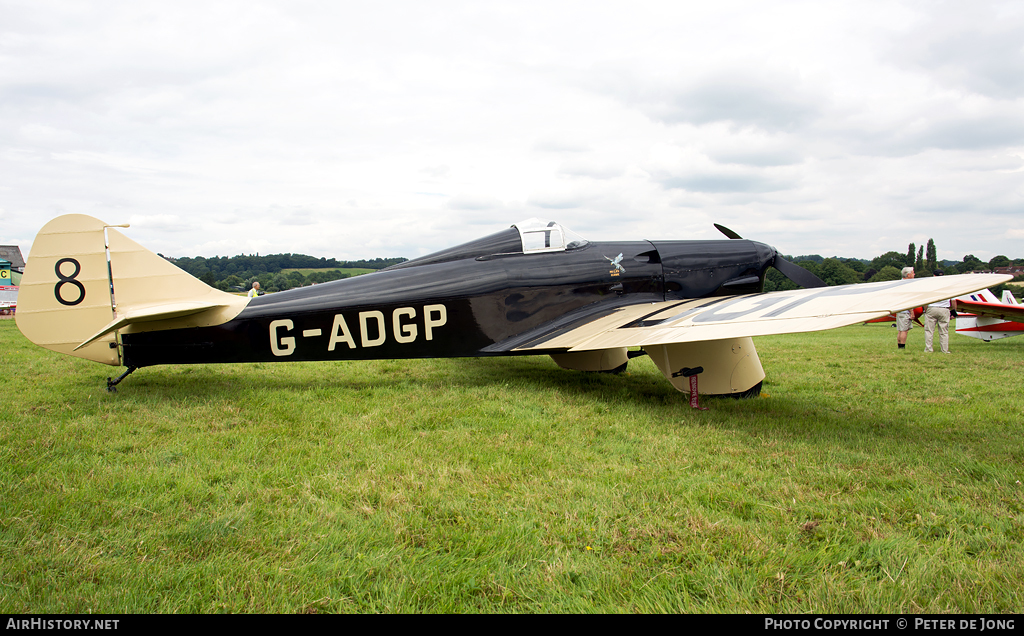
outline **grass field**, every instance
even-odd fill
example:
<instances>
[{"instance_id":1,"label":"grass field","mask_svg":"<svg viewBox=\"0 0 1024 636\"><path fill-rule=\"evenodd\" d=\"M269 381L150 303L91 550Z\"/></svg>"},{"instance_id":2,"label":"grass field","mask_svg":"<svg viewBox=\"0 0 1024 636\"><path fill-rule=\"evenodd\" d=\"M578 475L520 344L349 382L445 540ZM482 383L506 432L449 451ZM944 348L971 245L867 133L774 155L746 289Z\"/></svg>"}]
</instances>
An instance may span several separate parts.
<instances>
[{"instance_id":1,"label":"grass field","mask_svg":"<svg viewBox=\"0 0 1024 636\"><path fill-rule=\"evenodd\" d=\"M328 272L336 270L346 273L352 276L378 271L373 269L365 268L284 268L280 270L280 272L287 275L289 273L294 272L298 272L305 276L307 276L312 273L323 272Z\"/></svg>"},{"instance_id":2,"label":"grass field","mask_svg":"<svg viewBox=\"0 0 1024 636\"><path fill-rule=\"evenodd\" d=\"M110 395L103 379L119 371L32 347L9 320L0 322L6 405L0 416L0 612L697 612L812 613L1020 612L1024 607L1024 416L1024 337L987 344L951 334L952 355L923 354L922 329L911 331L909 350L899 354L889 325L856 326L822 333L755 339L767 374L761 399L705 399L710 411L692 411L645 357L632 361L627 375L596 375L560 370L547 358L478 359L162 367L139 370Z\"/></svg>"}]
</instances>

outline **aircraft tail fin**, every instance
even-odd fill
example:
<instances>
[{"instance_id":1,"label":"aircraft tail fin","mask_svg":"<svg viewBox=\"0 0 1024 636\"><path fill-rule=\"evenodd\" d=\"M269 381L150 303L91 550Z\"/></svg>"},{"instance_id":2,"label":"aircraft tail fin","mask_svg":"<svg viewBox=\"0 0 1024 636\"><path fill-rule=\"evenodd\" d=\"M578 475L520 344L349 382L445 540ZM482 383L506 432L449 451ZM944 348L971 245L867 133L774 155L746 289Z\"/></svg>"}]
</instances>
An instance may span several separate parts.
<instances>
[{"instance_id":1,"label":"aircraft tail fin","mask_svg":"<svg viewBox=\"0 0 1024 636\"><path fill-rule=\"evenodd\" d=\"M90 216L73 214L59 217L46 224L37 235L27 261L20 291L17 324L22 333L32 342L55 351L115 366L122 364L117 337L117 330L139 331L219 324L231 319L246 305L247 299L214 289L128 238L106 223Z\"/></svg>"}]
</instances>

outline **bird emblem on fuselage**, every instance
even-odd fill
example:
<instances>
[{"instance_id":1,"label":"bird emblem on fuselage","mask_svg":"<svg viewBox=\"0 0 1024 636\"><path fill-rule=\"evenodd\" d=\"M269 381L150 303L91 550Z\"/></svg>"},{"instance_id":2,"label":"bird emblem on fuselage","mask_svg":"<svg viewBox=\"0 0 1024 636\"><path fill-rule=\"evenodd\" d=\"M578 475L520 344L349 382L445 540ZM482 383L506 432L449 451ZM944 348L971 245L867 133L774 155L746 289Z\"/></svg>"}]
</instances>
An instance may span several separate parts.
<instances>
[{"instance_id":1,"label":"bird emblem on fuselage","mask_svg":"<svg viewBox=\"0 0 1024 636\"><path fill-rule=\"evenodd\" d=\"M612 265L615 269L609 271L612 276L618 276L620 272L624 274L625 270L620 264L623 257L621 252L617 257L613 258L605 256L606 259L609 260Z\"/></svg>"}]
</instances>

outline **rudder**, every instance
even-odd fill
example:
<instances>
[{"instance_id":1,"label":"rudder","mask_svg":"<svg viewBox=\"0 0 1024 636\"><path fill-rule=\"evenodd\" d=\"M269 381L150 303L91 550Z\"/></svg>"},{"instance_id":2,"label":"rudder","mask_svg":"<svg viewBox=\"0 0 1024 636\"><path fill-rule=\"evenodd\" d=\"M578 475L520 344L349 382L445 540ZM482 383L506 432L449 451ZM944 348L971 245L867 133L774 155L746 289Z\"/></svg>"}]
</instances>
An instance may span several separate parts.
<instances>
[{"instance_id":1,"label":"rudder","mask_svg":"<svg viewBox=\"0 0 1024 636\"><path fill-rule=\"evenodd\" d=\"M73 214L59 217L47 223L37 235L27 260L20 290L16 323L22 334L37 345L56 351L115 366L121 363L114 333L104 337L75 352L76 347L112 320L113 312L103 222L90 216Z\"/></svg>"}]
</instances>

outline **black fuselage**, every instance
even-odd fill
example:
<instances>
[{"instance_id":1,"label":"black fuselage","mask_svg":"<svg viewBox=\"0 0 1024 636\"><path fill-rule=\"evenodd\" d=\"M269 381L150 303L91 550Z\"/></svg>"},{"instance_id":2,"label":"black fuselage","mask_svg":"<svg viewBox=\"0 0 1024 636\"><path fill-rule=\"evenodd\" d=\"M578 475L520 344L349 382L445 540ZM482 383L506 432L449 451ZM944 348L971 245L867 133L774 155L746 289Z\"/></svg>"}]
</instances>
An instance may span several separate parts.
<instances>
[{"instance_id":1,"label":"black fuselage","mask_svg":"<svg viewBox=\"0 0 1024 636\"><path fill-rule=\"evenodd\" d=\"M517 230L513 229L371 274L257 297L234 319L218 326L122 335L124 365L134 368L161 364L451 357L510 355L514 346L541 341L554 331L579 324L628 304L759 292L776 251L769 246L749 240L592 242L562 251L523 254Z\"/></svg>"}]
</instances>

